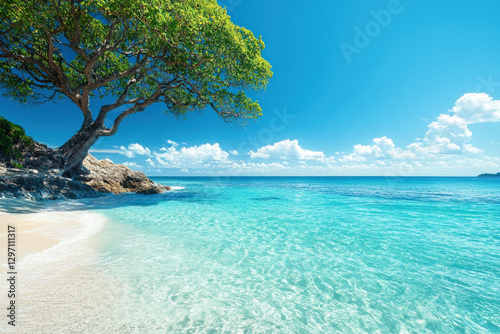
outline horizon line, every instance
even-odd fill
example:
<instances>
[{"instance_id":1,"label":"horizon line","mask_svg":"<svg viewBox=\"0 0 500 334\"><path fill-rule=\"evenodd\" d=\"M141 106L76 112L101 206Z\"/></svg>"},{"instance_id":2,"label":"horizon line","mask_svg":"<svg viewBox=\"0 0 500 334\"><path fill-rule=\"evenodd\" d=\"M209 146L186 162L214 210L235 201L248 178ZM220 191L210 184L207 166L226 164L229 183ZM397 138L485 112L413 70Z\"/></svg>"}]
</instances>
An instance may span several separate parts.
<instances>
[{"instance_id":1,"label":"horizon line","mask_svg":"<svg viewBox=\"0 0 500 334\"><path fill-rule=\"evenodd\" d=\"M373 177L402 178L404 177L409 178L415 178L430 177L441 178L445 177L450 178L477 178L480 176L478 175L423 175L412 176L392 175L236 175L232 176L222 175L150 175L144 174L148 177L202 177L221 178L244 177L340 177ZM489 173L482 173L485 174L491 174Z\"/></svg>"}]
</instances>

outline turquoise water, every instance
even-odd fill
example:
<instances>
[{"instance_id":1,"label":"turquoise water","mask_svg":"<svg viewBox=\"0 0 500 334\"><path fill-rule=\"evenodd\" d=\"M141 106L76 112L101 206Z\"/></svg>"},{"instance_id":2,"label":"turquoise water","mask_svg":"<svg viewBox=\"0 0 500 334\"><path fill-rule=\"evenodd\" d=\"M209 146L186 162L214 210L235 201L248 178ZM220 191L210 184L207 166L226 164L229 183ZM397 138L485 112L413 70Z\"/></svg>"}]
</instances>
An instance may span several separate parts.
<instances>
[{"instance_id":1,"label":"turquoise water","mask_svg":"<svg viewBox=\"0 0 500 334\"><path fill-rule=\"evenodd\" d=\"M117 332L138 333L500 333L500 180L467 178L156 178L156 182L185 188L154 196L125 195L87 201L93 210L105 215L113 221L100 232L98 267L116 282L120 305L105 316Z\"/></svg>"}]
</instances>

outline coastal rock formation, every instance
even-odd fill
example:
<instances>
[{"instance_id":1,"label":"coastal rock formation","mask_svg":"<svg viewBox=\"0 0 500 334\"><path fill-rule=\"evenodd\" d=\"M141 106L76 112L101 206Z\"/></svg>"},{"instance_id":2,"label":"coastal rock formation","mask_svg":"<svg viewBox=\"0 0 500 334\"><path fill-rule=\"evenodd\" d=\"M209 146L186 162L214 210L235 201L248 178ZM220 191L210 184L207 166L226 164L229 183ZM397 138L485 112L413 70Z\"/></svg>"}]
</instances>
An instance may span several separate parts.
<instances>
[{"instance_id":1,"label":"coastal rock formation","mask_svg":"<svg viewBox=\"0 0 500 334\"><path fill-rule=\"evenodd\" d=\"M43 170L23 168L6 168L4 164L0 164L0 198L21 198L31 200L37 200L93 198L109 193L117 194L127 192L134 192L147 195L160 193L170 189L170 187L156 184L143 173L134 171L123 165L115 164L106 160L98 160L89 154L84 161L84 174L73 178L63 177L61 169L53 169Z\"/></svg>"},{"instance_id":2,"label":"coastal rock formation","mask_svg":"<svg viewBox=\"0 0 500 334\"><path fill-rule=\"evenodd\" d=\"M93 198L102 196L102 193L95 190L90 186L75 180L61 176L59 170L45 171L39 172L38 170L30 169L5 168L0 168L0 198L4 197L9 198L19 198L37 201L51 199L66 199Z\"/></svg>"},{"instance_id":3,"label":"coastal rock formation","mask_svg":"<svg viewBox=\"0 0 500 334\"><path fill-rule=\"evenodd\" d=\"M7 120L0 116L0 165L7 168L21 168L34 169L40 171L47 171L51 169L59 168L63 163L63 158L57 150L50 149L46 145L36 142L30 137L26 135L23 128Z\"/></svg>"},{"instance_id":4,"label":"coastal rock formation","mask_svg":"<svg viewBox=\"0 0 500 334\"><path fill-rule=\"evenodd\" d=\"M105 193L112 193L117 194L127 192L136 192L142 194L153 194L162 192L170 189L170 187L157 184L148 178L144 173L132 170L126 166L113 163L107 160L98 160L89 153L83 163L84 170L86 170L84 174L76 177L76 179L90 186L96 190Z\"/></svg>"},{"instance_id":5,"label":"coastal rock formation","mask_svg":"<svg viewBox=\"0 0 500 334\"><path fill-rule=\"evenodd\" d=\"M23 168L39 170L47 171L51 169L57 169L61 166L63 159L61 155L55 150L48 148L46 145L33 141L30 146L20 145L16 145L22 157L22 166Z\"/></svg>"},{"instance_id":6,"label":"coastal rock formation","mask_svg":"<svg viewBox=\"0 0 500 334\"><path fill-rule=\"evenodd\" d=\"M98 160L90 154L86 157L77 175L62 175L63 158L58 150L51 149L26 135L23 128L5 119L0 116L0 197L21 198L33 200L91 198L101 196L107 193L117 194L127 192L134 192L142 194L156 194L170 189L170 187L156 184L143 173L134 171L123 165L116 164L106 160Z\"/></svg>"}]
</instances>

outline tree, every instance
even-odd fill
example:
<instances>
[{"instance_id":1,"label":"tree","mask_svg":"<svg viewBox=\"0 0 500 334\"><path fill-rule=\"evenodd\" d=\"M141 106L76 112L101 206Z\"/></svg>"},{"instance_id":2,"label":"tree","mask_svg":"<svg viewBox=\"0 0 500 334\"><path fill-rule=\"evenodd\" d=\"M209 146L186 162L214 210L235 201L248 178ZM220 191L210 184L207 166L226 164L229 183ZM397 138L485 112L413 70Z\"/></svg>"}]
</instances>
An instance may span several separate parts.
<instances>
[{"instance_id":1,"label":"tree","mask_svg":"<svg viewBox=\"0 0 500 334\"><path fill-rule=\"evenodd\" d=\"M83 116L82 126L78 132L58 149L63 156L65 174L77 173L90 147L101 137L115 135L122 121L128 116L143 111L152 104L162 103L169 114L182 115L190 111L211 108L226 121L257 117L261 115L261 109L257 101L251 100L244 92L248 89L259 90L265 88L272 75L270 64L261 57L264 44L261 37L257 38L247 29L234 25L224 9L217 5L216 0L4 0L0 6L0 86L4 94L23 103L41 103L59 98L68 98L77 105ZM95 117L90 107L91 99L98 99L102 105ZM109 120L109 112L116 109L120 112L116 118ZM112 121L110 128L104 124Z\"/></svg>"}]
</instances>

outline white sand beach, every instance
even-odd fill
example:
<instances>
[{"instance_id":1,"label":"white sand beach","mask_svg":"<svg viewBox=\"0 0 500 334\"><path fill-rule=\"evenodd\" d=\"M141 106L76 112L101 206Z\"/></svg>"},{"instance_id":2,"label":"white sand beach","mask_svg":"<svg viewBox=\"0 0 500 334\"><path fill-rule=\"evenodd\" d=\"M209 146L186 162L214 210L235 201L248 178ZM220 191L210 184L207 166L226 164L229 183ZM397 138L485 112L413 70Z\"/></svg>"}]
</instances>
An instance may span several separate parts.
<instances>
[{"instance_id":1,"label":"white sand beach","mask_svg":"<svg viewBox=\"0 0 500 334\"><path fill-rule=\"evenodd\" d=\"M0 268L2 296L9 288L7 280L7 230L9 225L15 227L16 235L15 251L16 255L16 324L15 329L4 320L0 324L0 333L85 333L93 319L111 306L112 301L111 294L117 289L111 288L111 281L95 268L97 257L97 234L104 226L105 220L101 215L84 211L55 211L45 204L22 201L1 199L0 224L0 242L3 246L0 251L1 269ZM9 301L5 296L1 301L2 309L7 306ZM92 328L100 327L92 323Z\"/></svg>"}]
</instances>

